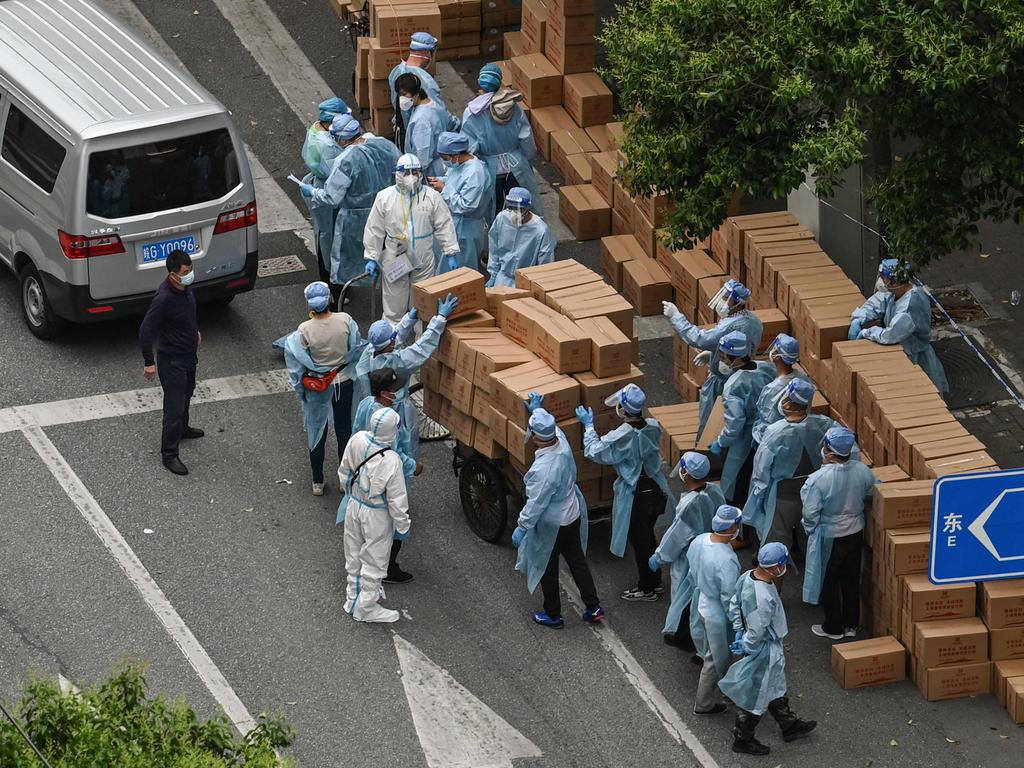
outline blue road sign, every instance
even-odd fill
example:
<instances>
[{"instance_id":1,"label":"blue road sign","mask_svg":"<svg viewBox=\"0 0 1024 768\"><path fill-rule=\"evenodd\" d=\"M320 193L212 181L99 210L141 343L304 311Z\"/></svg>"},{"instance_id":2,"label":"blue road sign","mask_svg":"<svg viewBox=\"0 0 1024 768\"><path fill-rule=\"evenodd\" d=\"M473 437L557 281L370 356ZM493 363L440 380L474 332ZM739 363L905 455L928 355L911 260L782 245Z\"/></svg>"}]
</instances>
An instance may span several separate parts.
<instances>
[{"instance_id":1,"label":"blue road sign","mask_svg":"<svg viewBox=\"0 0 1024 768\"><path fill-rule=\"evenodd\" d=\"M939 584L1024 577L1024 469L995 472L945 476L937 481L934 490L930 569L930 581Z\"/></svg>"}]
</instances>

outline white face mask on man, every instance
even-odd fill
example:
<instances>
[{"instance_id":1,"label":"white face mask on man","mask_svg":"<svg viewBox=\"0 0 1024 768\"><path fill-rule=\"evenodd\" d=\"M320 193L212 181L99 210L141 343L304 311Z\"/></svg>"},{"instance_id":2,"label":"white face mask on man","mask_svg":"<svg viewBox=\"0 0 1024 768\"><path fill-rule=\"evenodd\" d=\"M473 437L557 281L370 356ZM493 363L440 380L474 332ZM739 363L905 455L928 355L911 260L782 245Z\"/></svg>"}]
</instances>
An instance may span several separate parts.
<instances>
[{"instance_id":1,"label":"white face mask on man","mask_svg":"<svg viewBox=\"0 0 1024 768\"><path fill-rule=\"evenodd\" d=\"M721 375L725 377L729 377L734 373L734 369L728 362L720 360L718 364L718 370Z\"/></svg>"},{"instance_id":2,"label":"white face mask on man","mask_svg":"<svg viewBox=\"0 0 1024 768\"><path fill-rule=\"evenodd\" d=\"M405 191L410 192L415 192L418 188L420 184L420 176L417 174L406 174L398 176L397 181L398 185Z\"/></svg>"},{"instance_id":3,"label":"white face mask on man","mask_svg":"<svg viewBox=\"0 0 1024 768\"><path fill-rule=\"evenodd\" d=\"M729 314L730 307L727 300L720 300L715 306L715 312L718 317L723 318L727 317Z\"/></svg>"}]
</instances>

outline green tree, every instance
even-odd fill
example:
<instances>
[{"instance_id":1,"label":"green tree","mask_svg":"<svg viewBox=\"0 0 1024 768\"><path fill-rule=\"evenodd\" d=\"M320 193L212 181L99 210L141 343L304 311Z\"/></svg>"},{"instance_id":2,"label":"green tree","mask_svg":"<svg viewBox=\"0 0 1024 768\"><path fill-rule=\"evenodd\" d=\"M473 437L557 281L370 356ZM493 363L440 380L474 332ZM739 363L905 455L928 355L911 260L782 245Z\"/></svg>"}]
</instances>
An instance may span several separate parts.
<instances>
[{"instance_id":1,"label":"green tree","mask_svg":"<svg viewBox=\"0 0 1024 768\"><path fill-rule=\"evenodd\" d=\"M295 768L295 763L289 759L279 760L274 750L288 746L294 737L290 729L282 720L261 716L256 727L242 739L223 714L202 723L184 699L170 702L162 696L150 697L141 668L122 665L111 678L91 690L65 696L55 680L37 679L30 682L13 715L54 768ZM7 768L44 768L42 763L11 722L0 717L0 766Z\"/></svg>"},{"instance_id":2,"label":"green tree","mask_svg":"<svg viewBox=\"0 0 1024 768\"><path fill-rule=\"evenodd\" d=\"M602 33L610 63L605 75L617 88L626 125L627 182L637 191L664 190L678 203L669 225L676 243L687 244L686 233L706 237L722 220L735 189L756 197L783 197L803 180L805 168L815 172L819 194L830 195L844 169L863 161L869 183L865 192L890 243L890 254L920 265L971 243L981 219L1019 221L1024 202L1024 4L1019 0L629 0Z\"/></svg>"}]
</instances>

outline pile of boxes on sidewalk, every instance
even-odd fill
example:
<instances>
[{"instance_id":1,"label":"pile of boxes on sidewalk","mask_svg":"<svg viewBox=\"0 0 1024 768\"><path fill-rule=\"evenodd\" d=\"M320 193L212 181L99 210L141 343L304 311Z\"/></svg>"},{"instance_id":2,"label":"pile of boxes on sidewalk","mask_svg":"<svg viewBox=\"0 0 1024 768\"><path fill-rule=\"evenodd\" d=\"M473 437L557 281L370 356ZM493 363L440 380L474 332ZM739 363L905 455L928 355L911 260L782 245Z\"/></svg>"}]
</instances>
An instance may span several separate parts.
<instances>
[{"instance_id":1,"label":"pile of boxes on sidewalk","mask_svg":"<svg viewBox=\"0 0 1024 768\"><path fill-rule=\"evenodd\" d=\"M524 402L532 391L545 395L544 406L555 417L575 452L580 487L589 505L609 504L616 470L593 463L583 457L583 429L574 412L580 404L594 409L596 429L603 434L620 422L613 409L604 404L605 399L630 382L643 386L644 375L636 366L639 343L633 334L633 308L595 273L572 259L518 270L515 288L485 288L483 275L467 267L414 284L413 300L422 317L433 316L439 299L450 293L459 297L460 305L449 321L438 350L422 370L425 414L449 429L457 440L489 458L506 460L522 475L533 462L534 446L525 436L529 415Z\"/></svg>"}]
</instances>

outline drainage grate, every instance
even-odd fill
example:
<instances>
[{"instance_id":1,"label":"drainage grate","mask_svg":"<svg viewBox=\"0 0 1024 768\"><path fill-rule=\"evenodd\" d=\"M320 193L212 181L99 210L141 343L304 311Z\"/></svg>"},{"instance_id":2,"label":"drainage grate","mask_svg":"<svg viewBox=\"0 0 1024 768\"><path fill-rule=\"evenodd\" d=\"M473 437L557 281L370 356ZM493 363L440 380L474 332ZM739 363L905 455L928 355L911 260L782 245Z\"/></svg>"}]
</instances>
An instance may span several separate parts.
<instances>
[{"instance_id":1,"label":"drainage grate","mask_svg":"<svg viewBox=\"0 0 1024 768\"><path fill-rule=\"evenodd\" d=\"M932 290L933 295L955 322L960 323L988 319L990 316L981 303L968 288L948 288L943 290ZM931 323L933 327L947 324L946 318L938 308L933 305L931 309L932 313Z\"/></svg>"},{"instance_id":2,"label":"drainage grate","mask_svg":"<svg viewBox=\"0 0 1024 768\"><path fill-rule=\"evenodd\" d=\"M258 278L264 278L294 272L305 271L306 267L298 256L294 255L271 258L258 261Z\"/></svg>"},{"instance_id":3,"label":"drainage grate","mask_svg":"<svg viewBox=\"0 0 1024 768\"><path fill-rule=\"evenodd\" d=\"M973 406L985 405L1007 399L1007 391L975 352L960 336L932 341L935 351L944 368L950 387L947 403L950 409L958 409ZM982 351L989 363L998 370L999 366Z\"/></svg>"}]
</instances>

